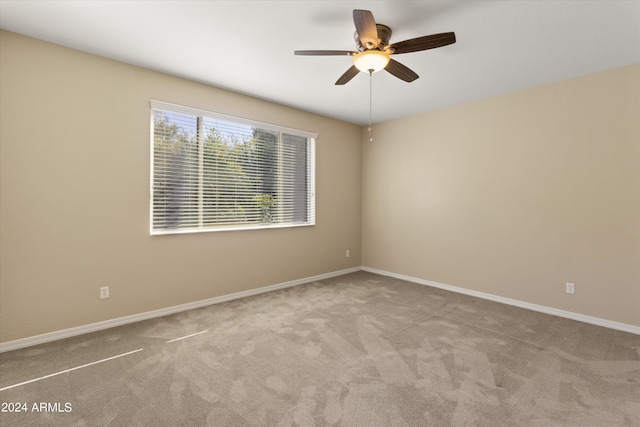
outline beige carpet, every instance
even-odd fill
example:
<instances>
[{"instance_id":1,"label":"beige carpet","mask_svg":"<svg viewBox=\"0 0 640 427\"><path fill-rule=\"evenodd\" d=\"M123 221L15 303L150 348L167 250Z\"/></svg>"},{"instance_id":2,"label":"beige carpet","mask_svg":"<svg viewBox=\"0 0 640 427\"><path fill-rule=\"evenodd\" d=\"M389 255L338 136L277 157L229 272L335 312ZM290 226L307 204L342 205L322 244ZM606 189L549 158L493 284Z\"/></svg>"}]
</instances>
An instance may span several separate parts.
<instances>
[{"instance_id":1,"label":"beige carpet","mask_svg":"<svg viewBox=\"0 0 640 427\"><path fill-rule=\"evenodd\" d=\"M4 411L26 402L26 412L1 412L1 426L51 425L60 426L460 426L640 426L640 336L581 323L367 273L359 272L315 283L7 353L0 357L0 398Z\"/></svg>"}]
</instances>

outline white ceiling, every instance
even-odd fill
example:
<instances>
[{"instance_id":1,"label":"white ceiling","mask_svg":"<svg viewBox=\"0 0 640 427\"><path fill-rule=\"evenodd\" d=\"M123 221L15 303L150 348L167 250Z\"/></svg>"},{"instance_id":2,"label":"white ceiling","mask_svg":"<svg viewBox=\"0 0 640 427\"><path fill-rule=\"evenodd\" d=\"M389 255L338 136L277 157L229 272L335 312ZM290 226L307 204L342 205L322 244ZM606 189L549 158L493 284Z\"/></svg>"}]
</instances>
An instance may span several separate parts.
<instances>
[{"instance_id":1,"label":"white ceiling","mask_svg":"<svg viewBox=\"0 0 640 427\"><path fill-rule=\"evenodd\" d=\"M358 124L366 124L369 119L369 75L361 73L345 86L335 86L334 82L352 64L349 57L323 57L293 56L293 50L316 49L354 50L352 9L371 10L376 20L393 28L391 43L429 34L454 31L458 40L456 44L432 50L393 56L419 74L421 78L411 83L406 83L383 71L373 75L373 122L380 122L538 85L640 62L640 1L630 0L582 1L540 0L518 1L304 1L161 1L124 1L0 0L0 28L110 58Z\"/></svg>"}]
</instances>

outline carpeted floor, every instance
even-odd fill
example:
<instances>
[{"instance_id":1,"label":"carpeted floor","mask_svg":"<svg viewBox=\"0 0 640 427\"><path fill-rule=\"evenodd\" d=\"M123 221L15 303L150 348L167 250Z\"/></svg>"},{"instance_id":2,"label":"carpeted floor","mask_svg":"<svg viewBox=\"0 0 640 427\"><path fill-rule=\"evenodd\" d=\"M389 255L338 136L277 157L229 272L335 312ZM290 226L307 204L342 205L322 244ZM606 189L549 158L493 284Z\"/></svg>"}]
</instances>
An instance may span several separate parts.
<instances>
[{"instance_id":1,"label":"carpeted floor","mask_svg":"<svg viewBox=\"0 0 640 427\"><path fill-rule=\"evenodd\" d=\"M640 426L640 336L586 324L364 272L359 272L327 280L11 352L0 354L1 426L329 426Z\"/></svg>"}]
</instances>

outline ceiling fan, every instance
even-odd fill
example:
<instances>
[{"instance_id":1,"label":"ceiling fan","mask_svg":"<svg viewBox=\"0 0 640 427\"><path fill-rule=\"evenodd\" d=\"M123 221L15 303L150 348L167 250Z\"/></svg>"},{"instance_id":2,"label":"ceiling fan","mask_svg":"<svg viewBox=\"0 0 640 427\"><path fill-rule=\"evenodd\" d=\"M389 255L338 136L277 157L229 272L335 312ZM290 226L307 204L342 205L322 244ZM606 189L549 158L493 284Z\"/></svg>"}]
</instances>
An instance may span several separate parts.
<instances>
[{"instance_id":1,"label":"ceiling fan","mask_svg":"<svg viewBox=\"0 0 640 427\"><path fill-rule=\"evenodd\" d=\"M372 73L384 69L401 80L408 82L416 80L419 76L412 70L390 57L392 55L421 51L445 46L456 42L455 33L451 32L424 36L395 43L390 45L389 41L391 37L392 31L388 26L376 23L372 13L367 10L357 10L352 11L356 30L354 36L356 43L357 51L336 50L295 50L294 55L323 56L335 56L346 55L352 57L354 64L336 81L335 85L343 85L347 83L361 71Z\"/></svg>"}]
</instances>

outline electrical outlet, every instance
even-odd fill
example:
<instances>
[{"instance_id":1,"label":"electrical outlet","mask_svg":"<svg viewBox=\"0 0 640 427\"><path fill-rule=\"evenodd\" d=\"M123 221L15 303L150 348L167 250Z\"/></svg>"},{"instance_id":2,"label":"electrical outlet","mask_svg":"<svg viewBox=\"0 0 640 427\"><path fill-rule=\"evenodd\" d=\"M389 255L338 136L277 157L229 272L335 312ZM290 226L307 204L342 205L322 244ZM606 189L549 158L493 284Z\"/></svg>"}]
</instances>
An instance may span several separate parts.
<instances>
[{"instance_id":1,"label":"electrical outlet","mask_svg":"<svg viewBox=\"0 0 640 427\"><path fill-rule=\"evenodd\" d=\"M109 287L107 286L100 288L100 299L104 299L109 298Z\"/></svg>"},{"instance_id":2,"label":"electrical outlet","mask_svg":"<svg viewBox=\"0 0 640 427\"><path fill-rule=\"evenodd\" d=\"M566 283L566 293L569 294L574 294L575 288L575 287L574 283Z\"/></svg>"},{"instance_id":3,"label":"electrical outlet","mask_svg":"<svg viewBox=\"0 0 640 427\"><path fill-rule=\"evenodd\" d=\"M345 253L345 257L347 258L350 257L350 250L347 249Z\"/></svg>"}]
</instances>

